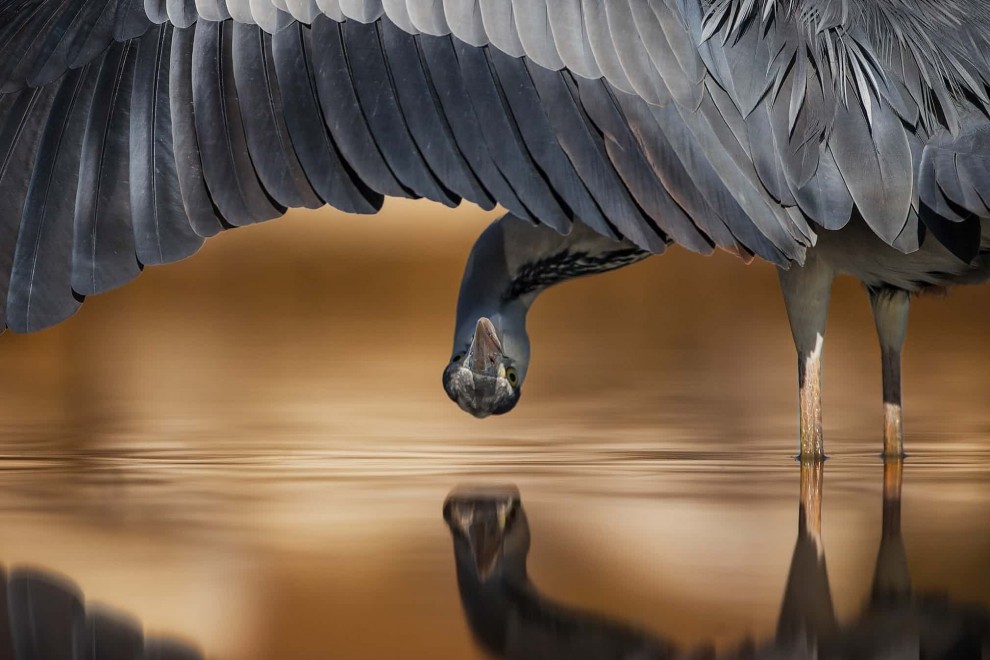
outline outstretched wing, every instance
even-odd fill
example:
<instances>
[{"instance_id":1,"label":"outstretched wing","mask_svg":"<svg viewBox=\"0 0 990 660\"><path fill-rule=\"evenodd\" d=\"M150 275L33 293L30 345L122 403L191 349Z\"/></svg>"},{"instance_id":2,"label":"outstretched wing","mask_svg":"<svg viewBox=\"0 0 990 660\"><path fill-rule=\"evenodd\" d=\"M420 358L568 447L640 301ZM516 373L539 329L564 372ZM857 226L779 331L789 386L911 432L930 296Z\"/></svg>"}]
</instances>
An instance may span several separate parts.
<instances>
[{"instance_id":1,"label":"outstretched wing","mask_svg":"<svg viewBox=\"0 0 990 660\"><path fill-rule=\"evenodd\" d=\"M655 253L672 241L703 253L718 247L786 266L816 240L810 219L827 228L841 227L856 208L881 237L905 250L917 246L919 167L928 137L923 109L912 115L910 87L880 57L853 47L839 69L807 47L810 23L796 0L775 14L771 0L619 0L59 0L0 1L0 256L0 321L19 331L38 330L72 315L82 298L125 283L146 266L182 259L221 229L273 219L290 207L330 205L349 212L375 213L385 196L423 197L451 206L464 199L567 231L574 217L606 236L625 237ZM923 84L918 98L931 99Z\"/></svg>"}]
</instances>

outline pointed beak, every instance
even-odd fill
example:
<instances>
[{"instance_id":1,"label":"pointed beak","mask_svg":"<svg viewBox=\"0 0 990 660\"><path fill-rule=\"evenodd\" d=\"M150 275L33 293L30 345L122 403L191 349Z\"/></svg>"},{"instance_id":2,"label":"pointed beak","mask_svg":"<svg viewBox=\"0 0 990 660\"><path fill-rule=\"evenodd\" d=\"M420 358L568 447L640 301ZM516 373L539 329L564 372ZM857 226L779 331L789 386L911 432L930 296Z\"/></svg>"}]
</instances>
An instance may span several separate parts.
<instances>
[{"instance_id":1,"label":"pointed beak","mask_svg":"<svg viewBox=\"0 0 990 660\"><path fill-rule=\"evenodd\" d=\"M495 369L502 359L503 351L501 342L498 337L495 327L488 318L483 317L478 320L474 336L465 361L468 367L476 374L482 374L493 375Z\"/></svg>"},{"instance_id":2,"label":"pointed beak","mask_svg":"<svg viewBox=\"0 0 990 660\"><path fill-rule=\"evenodd\" d=\"M501 522L489 518L472 524L466 532L479 579L483 583L487 581L498 563L503 545L504 535L504 528Z\"/></svg>"}]
</instances>

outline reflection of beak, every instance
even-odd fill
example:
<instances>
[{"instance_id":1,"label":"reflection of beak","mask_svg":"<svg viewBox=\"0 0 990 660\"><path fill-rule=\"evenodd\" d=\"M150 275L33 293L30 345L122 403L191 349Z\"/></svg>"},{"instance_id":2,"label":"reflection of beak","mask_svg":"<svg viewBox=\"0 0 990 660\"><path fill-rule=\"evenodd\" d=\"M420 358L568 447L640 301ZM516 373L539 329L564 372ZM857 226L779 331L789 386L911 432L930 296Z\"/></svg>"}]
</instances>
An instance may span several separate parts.
<instances>
[{"instance_id":1,"label":"reflection of beak","mask_svg":"<svg viewBox=\"0 0 990 660\"><path fill-rule=\"evenodd\" d=\"M488 518L472 523L467 531L467 535L476 567L479 580L483 583L487 581L497 564L500 557L504 538L504 527L501 517L498 521Z\"/></svg>"},{"instance_id":2,"label":"reflection of beak","mask_svg":"<svg viewBox=\"0 0 990 660\"><path fill-rule=\"evenodd\" d=\"M483 317L478 320L475 333L465 361L468 366L474 373L479 374L491 373L502 359L502 345L498 337L494 326L488 318Z\"/></svg>"}]
</instances>

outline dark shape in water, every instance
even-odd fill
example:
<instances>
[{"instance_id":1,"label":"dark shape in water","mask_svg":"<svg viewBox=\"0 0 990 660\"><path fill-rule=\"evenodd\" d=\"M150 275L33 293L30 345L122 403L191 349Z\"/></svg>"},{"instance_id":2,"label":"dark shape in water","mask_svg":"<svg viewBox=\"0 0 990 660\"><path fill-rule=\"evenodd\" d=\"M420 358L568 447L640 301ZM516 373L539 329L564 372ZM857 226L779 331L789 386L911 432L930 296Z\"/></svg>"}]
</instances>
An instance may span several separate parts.
<instances>
[{"instance_id":1,"label":"dark shape in water","mask_svg":"<svg viewBox=\"0 0 990 660\"><path fill-rule=\"evenodd\" d=\"M0 640L0 660L142 660L201 660L202 656L195 648L180 640L144 636L140 622L129 614L99 606L86 607L80 590L68 579L40 569L15 569L8 575L0 568Z\"/></svg>"},{"instance_id":2,"label":"dark shape in water","mask_svg":"<svg viewBox=\"0 0 990 660\"><path fill-rule=\"evenodd\" d=\"M821 531L823 464L819 461L803 462L801 468L798 532L774 639L759 643L747 642L724 656L729 658L862 659L938 658L948 660L980 659L990 653L990 610L955 603L944 597L916 595L912 589L900 524L900 500L903 464L898 458L884 463L883 522L871 597L858 617L844 626L837 622L831 597ZM528 577L525 565L531 536L518 490L512 486L489 488L456 488L444 503L444 517L452 533L459 591L468 625L480 646L497 657L511 659L634 659L715 657L712 647L680 652L668 640L599 615L560 605L541 594Z\"/></svg>"}]
</instances>

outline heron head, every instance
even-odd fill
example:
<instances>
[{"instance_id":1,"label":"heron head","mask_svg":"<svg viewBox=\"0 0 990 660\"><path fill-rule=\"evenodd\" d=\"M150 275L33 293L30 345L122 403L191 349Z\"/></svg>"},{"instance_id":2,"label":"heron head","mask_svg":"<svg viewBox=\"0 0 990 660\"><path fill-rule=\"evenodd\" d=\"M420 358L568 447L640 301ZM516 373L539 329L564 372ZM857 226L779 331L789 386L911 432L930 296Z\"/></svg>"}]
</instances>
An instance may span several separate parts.
<instances>
[{"instance_id":1,"label":"heron head","mask_svg":"<svg viewBox=\"0 0 990 660\"><path fill-rule=\"evenodd\" d=\"M528 523L520 501L519 490L513 486L483 487L462 487L455 488L448 496L443 506L443 514L454 540L456 559L468 570L474 572L481 584L508 573L525 572L525 563L530 543Z\"/></svg>"},{"instance_id":2,"label":"heron head","mask_svg":"<svg viewBox=\"0 0 990 660\"><path fill-rule=\"evenodd\" d=\"M519 399L529 357L529 344L524 329L520 332L513 332L504 327L500 329L489 318L481 317L469 327L460 329L456 335L453 354L443 373L443 386L449 397L463 410L479 418L507 413L516 405Z\"/></svg>"}]
</instances>

